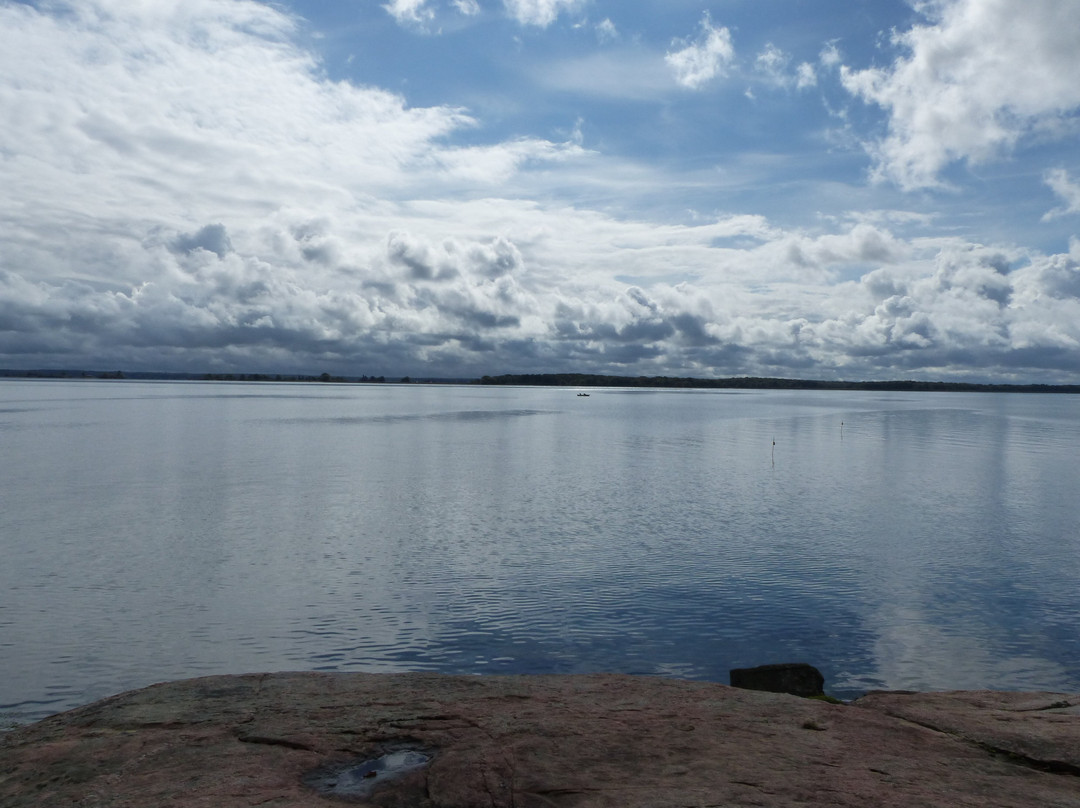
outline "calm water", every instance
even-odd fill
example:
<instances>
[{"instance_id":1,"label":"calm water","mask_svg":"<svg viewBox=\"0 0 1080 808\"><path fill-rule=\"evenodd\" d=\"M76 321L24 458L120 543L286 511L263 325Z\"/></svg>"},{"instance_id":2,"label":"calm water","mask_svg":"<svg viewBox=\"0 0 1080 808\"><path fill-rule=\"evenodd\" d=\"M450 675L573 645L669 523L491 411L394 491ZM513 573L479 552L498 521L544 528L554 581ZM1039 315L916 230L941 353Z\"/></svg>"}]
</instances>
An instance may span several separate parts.
<instances>
[{"instance_id":1,"label":"calm water","mask_svg":"<svg viewBox=\"0 0 1080 808\"><path fill-rule=\"evenodd\" d=\"M294 670L532 673L614 671L726 681L729 668L781 661L810 661L823 670L829 691L844 698L872 688L979 688L1080 690L1080 462L1080 398L1050 395L593 390L587 399L568 389L195 383L4 381L0 383L0 724L25 721L155 681L213 673Z\"/></svg>"}]
</instances>

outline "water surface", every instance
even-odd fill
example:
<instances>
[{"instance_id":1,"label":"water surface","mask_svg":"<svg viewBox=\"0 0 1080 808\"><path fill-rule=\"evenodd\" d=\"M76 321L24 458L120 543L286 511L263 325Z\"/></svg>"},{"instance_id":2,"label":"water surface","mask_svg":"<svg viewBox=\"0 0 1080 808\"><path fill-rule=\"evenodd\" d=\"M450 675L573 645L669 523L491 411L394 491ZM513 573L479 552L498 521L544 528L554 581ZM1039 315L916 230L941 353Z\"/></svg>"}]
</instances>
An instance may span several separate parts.
<instances>
[{"instance_id":1,"label":"water surface","mask_svg":"<svg viewBox=\"0 0 1080 808\"><path fill-rule=\"evenodd\" d=\"M598 389L579 399L574 389L87 381L2 381L0 393L0 724L32 719L155 681L215 673L296 670L558 673L613 671L726 681L729 668L781 661L810 661L824 671L828 691L845 698L873 688L980 688L1080 690L1080 617L1075 594L1080 571L1080 418L1075 395Z\"/></svg>"}]
</instances>

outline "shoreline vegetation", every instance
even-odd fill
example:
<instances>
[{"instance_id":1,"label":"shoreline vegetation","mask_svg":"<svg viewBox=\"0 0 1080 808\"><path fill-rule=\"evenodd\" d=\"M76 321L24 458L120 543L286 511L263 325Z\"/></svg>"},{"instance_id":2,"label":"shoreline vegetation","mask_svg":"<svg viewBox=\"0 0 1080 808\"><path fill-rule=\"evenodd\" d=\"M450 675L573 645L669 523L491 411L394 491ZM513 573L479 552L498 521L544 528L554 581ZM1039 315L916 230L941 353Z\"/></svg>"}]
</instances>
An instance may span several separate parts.
<instances>
[{"instance_id":1,"label":"shoreline vegetation","mask_svg":"<svg viewBox=\"0 0 1080 808\"><path fill-rule=\"evenodd\" d=\"M762 377L738 377L715 379L706 379L686 377L634 377L568 373L564 374L510 374L493 377L485 376L473 383L488 385L570 386L579 387L644 387L700 389L764 389L909 391L1080 393L1080 385L1010 384L904 380L875 381L811 380Z\"/></svg>"},{"instance_id":2,"label":"shoreline vegetation","mask_svg":"<svg viewBox=\"0 0 1080 808\"><path fill-rule=\"evenodd\" d=\"M389 383L504 385L558 387L607 387L705 389L865 390L876 391L1046 393L1080 394L1080 384L1021 384L907 380L853 381L755 377L705 378L658 376L622 376L576 373L484 375L480 378L437 378L369 376L336 376L325 372L317 375L252 373L189 373L138 371L108 371L53 369L0 369L0 378L183 381L270 382L354 384Z\"/></svg>"},{"instance_id":3,"label":"shoreline vegetation","mask_svg":"<svg viewBox=\"0 0 1080 808\"><path fill-rule=\"evenodd\" d=\"M156 381L223 381L246 382L292 382L315 383L385 383L389 380L384 376L334 376L326 372L317 375L252 373L210 373L115 371L51 369L18 370L0 369L0 378L47 379L135 380ZM390 382L399 381L391 378Z\"/></svg>"}]
</instances>

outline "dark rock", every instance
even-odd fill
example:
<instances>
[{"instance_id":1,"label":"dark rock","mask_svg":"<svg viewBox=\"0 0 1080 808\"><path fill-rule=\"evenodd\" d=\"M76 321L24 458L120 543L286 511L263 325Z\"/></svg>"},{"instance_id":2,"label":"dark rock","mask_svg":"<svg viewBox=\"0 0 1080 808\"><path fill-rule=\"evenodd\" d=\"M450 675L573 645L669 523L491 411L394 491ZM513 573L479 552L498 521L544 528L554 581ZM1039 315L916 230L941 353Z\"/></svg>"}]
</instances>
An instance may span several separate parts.
<instances>
[{"instance_id":1,"label":"dark rock","mask_svg":"<svg viewBox=\"0 0 1080 808\"><path fill-rule=\"evenodd\" d=\"M730 671L730 682L731 686L743 689L777 693L784 693L804 697L811 697L823 695L824 677L815 667L805 663L784 663L759 666L754 668L734 669Z\"/></svg>"}]
</instances>

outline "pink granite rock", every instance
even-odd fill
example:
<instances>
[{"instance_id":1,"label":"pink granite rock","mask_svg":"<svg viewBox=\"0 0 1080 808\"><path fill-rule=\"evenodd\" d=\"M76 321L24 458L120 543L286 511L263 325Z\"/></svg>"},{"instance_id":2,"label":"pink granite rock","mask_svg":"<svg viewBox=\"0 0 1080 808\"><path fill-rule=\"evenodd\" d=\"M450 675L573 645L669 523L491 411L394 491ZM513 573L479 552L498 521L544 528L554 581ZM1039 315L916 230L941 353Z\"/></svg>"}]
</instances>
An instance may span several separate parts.
<instances>
[{"instance_id":1,"label":"pink granite rock","mask_svg":"<svg viewBox=\"0 0 1080 808\"><path fill-rule=\"evenodd\" d=\"M972 691L931 693L882 692L869 694L854 702L857 706L873 710L948 734L996 753L1051 771L1080 775L1080 737L1076 732L1080 719L1080 697L1053 693Z\"/></svg>"},{"instance_id":2,"label":"pink granite rock","mask_svg":"<svg viewBox=\"0 0 1080 808\"><path fill-rule=\"evenodd\" d=\"M455 808L469 806L548 808L552 806L897 806L1080 806L1080 780L1068 772L1080 744L1080 717L1063 704L1080 703L1080 697L1038 694L875 694L851 707L700 682L609 675L554 677L455 677L430 674L272 674L185 680L123 694L0 736L0 806L107 806L111 808L228 808L254 806L293 808L339 804Z\"/></svg>"}]
</instances>

